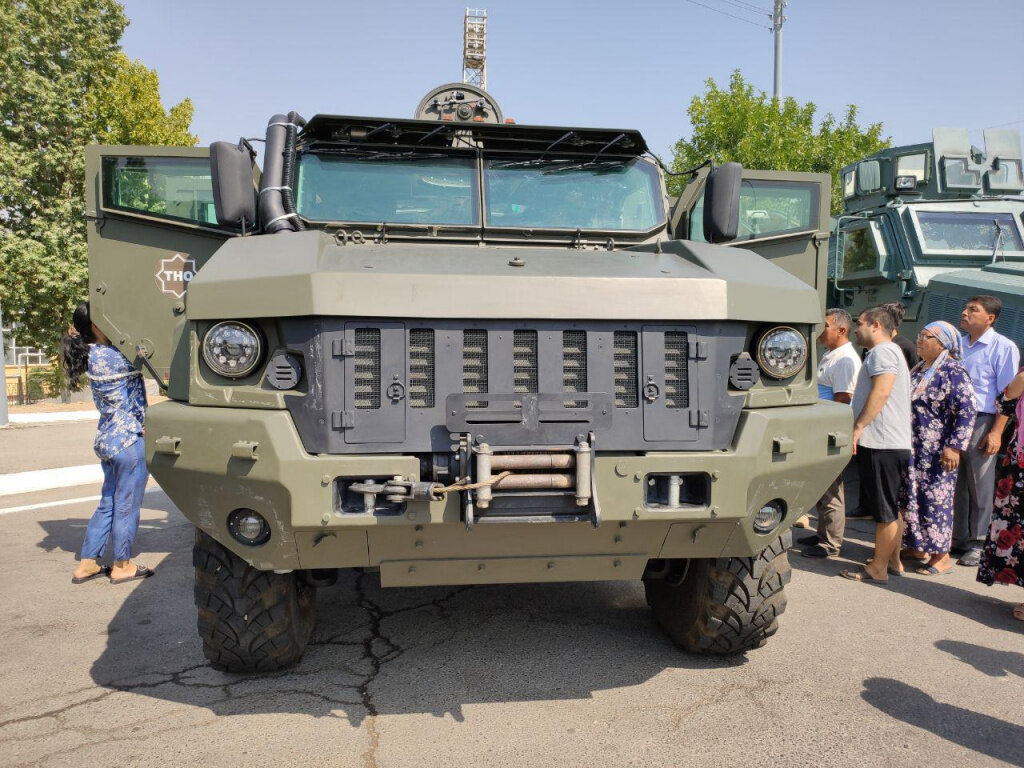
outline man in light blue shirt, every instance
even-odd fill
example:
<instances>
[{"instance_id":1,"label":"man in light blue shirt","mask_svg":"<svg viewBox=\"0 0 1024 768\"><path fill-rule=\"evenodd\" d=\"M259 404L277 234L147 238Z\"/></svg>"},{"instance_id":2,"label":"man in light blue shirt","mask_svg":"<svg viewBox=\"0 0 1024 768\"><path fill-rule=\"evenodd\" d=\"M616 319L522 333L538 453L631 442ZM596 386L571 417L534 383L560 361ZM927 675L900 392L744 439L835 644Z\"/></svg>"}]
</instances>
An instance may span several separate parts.
<instances>
[{"instance_id":1,"label":"man in light blue shirt","mask_svg":"<svg viewBox=\"0 0 1024 768\"><path fill-rule=\"evenodd\" d=\"M977 295L968 300L961 314L960 326L965 331L962 341L965 366L972 379L976 397L978 412L970 447L962 456L957 482L954 510L953 553L963 553L957 564L977 568L990 522L994 499L995 473L1002 433L1008 417L997 414L996 398L1016 375L1020 361L1020 354L1015 343L993 329L1002 307L1001 299L987 295Z\"/></svg>"}]
</instances>

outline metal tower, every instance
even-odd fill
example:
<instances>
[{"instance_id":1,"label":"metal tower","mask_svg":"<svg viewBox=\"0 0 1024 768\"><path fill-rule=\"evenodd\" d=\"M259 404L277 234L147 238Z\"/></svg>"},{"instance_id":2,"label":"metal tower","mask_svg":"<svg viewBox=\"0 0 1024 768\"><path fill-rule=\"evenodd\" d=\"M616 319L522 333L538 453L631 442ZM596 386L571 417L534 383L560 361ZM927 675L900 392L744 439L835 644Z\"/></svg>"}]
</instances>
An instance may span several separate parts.
<instances>
[{"instance_id":1,"label":"metal tower","mask_svg":"<svg viewBox=\"0 0 1024 768\"><path fill-rule=\"evenodd\" d=\"M466 8L464 23L463 82L466 84L475 85L486 90L486 9L476 9Z\"/></svg>"}]
</instances>

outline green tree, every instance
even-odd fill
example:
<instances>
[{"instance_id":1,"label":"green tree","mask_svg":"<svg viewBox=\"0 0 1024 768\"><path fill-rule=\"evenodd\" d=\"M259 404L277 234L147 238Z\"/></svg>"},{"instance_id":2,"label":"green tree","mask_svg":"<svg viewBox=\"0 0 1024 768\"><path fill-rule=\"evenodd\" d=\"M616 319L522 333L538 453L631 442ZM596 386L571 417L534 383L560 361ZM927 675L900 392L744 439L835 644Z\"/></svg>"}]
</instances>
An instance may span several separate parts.
<instances>
[{"instance_id":1,"label":"green tree","mask_svg":"<svg viewBox=\"0 0 1024 768\"><path fill-rule=\"evenodd\" d=\"M160 101L156 73L125 57L118 44L127 22L122 6L115 0L0 0L0 155L0 299L5 319L19 323L19 342L54 352L76 303L86 296L87 284L86 225L84 215L84 146L90 142L195 144L196 138L187 132L193 112L189 99L165 112Z\"/></svg>"},{"instance_id":2,"label":"green tree","mask_svg":"<svg viewBox=\"0 0 1024 768\"><path fill-rule=\"evenodd\" d=\"M815 129L816 104L801 104L791 97L784 98L781 104L743 80L740 70L732 72L728 90L721 90L712 78L707 81L707 93L693 98L688 109L692 130L691 139L681 139L675 144L673 170L679 171L696 166L710 158L719 163L735 161L748 168L830 173L832 180L832 211L837 214L841 208L841 191L838 171L845 165L889 146L891 140L882 137L883 123L875 123L863 128L857 124L857 106L849 105L842 121L827 113ZM685 179L677 177L670 182L670 190L677 195L685 184Z\"/></svg>"}]
</instances>

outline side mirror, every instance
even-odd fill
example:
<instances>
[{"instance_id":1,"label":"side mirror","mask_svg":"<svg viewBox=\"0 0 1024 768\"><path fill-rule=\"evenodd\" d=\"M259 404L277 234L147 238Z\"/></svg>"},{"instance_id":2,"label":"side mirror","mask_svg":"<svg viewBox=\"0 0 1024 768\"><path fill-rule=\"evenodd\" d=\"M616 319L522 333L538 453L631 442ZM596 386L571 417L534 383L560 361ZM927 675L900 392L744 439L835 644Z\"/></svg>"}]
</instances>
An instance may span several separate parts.
<instances>
[{"instance_id":1,"label":"side mirror","mask_svg":"<svg viewBox=\"0 0 1024 768\"><path fill-rule=\"evenodd\" d=\"M256 219L257 196L253 179L254 161L250 148L223 141L210 144L210 160L212 175L212 189L217 220L222 226L241 226L243 230L254 226Z\"/></svg>"},{"instance_id":2,"label":"side mirror","mask_svg":"<svg viewBox=\"0 0 1024 768\"><path fill-rule=\"evenodd\" d=\"M703 228L705 240L710 243L726 242L735 238L738 232L740 191L742 180L742 166L738 163L727 163L718 167L709 175L705 189L704 215Z\"/></svg>"}]
</instances>

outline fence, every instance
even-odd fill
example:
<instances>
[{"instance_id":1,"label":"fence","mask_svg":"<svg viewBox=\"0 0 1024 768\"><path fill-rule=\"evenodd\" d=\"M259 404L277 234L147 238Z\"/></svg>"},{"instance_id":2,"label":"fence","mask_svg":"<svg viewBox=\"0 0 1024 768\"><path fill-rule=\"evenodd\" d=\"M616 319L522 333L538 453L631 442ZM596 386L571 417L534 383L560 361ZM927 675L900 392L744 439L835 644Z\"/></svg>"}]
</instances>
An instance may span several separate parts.
<instances>
[{"instance_id":1,"label":"fence","mask_svg":"<svg viewBox=\"0 0 1024 768\"><path fill-rule=\"evenodd\" d=\"M60 385L58 377L53 366L46 364L30 365L26 363L18 366L5 366L4 381L9 404L20 405L30 404L45 398L60 396Z\"/></svg>"}]
</instances>

